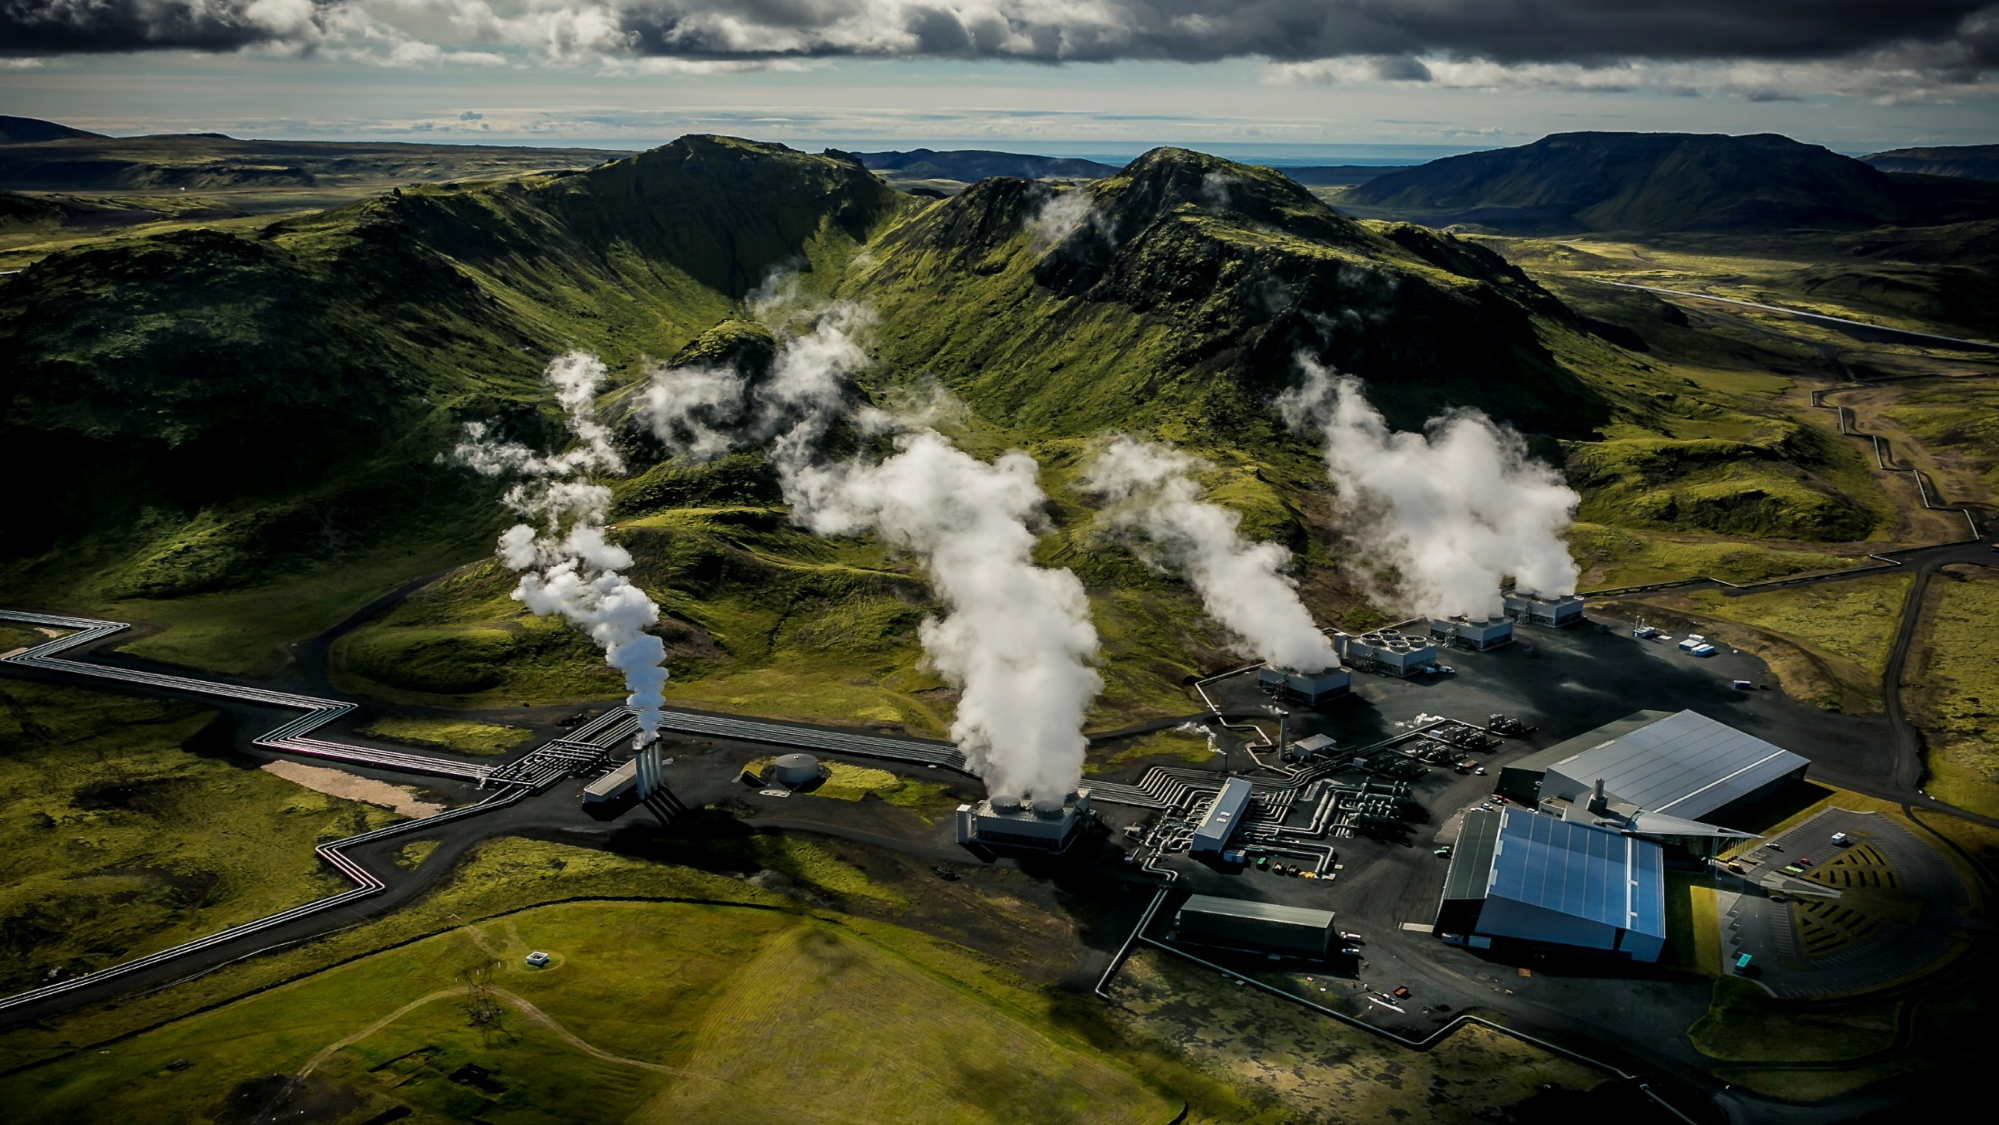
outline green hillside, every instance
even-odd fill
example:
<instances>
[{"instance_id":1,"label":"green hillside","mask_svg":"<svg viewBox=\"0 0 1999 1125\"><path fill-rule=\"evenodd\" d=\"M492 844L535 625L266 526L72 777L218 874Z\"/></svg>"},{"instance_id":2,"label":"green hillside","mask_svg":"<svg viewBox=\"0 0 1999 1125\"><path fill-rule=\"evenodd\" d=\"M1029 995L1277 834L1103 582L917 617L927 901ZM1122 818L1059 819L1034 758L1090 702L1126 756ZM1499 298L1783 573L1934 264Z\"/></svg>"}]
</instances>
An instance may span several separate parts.
<instances>
[{"instance_id":1,"label":"green hillside","mask_svg":"<svg viewBox=\"0 0 1999 1125\"><path fill-rule=\"evenodd\" d=\"M1105 645L1103 719L1182 709L1181 680L1231 659L1191 595L1092 531L1093 511L1068 484L1095 439L1112 430L1146 432L1207 456L1212 495L1300 555L1307 603L1327 621L1373 613L1334 567L1343 554L1315 444L1281 428L1270 405L1303 349L1363 377L1392 422L1409 429L1452 405L1476 406L1519 427L1543 456L1568 463L1597 524L1823 541L1866 539L1883 520L1857 450L1798 429L1779 400L1784 380L1719 371L1706 338L1635 308L1591 308L1588 320L1486 248L1416 226L1347 220L1278 172L1161 148L1077 192L1001 177L935 202L891 190L848 155L692 136L589 171L402 189L324 213L102 241L54 253L0 283L0 440L32 462L65 466L0 528L0 591L10 602L126 615L172 627L129 643L134 654L240 672L269 671L288 648L397 584L450 566L454 572L340 643L335 680L350 690L428 702L552 702L613 694L585 639L555 623L526 617L488 551L502 518L494 484L438 462L464 420L495 419L508 436L546 444L562 434L538 373L553 354L593 350L630 386L656 361L768 363L773 341L744 300L776 271L793 271L809 299L853 298L875 312L861 392L881 398L942 384L969 407L951 435L979 455L1022 446L1041 459L1052 524L1041 553L1085 578ZM955 699L922 663L911 632L931 604L920 575L873 543L820 540L790 527L769 472L754 451L700 466L673 462L621 420L631 476L617 483L616 515L638 579L661 601L675 698L714 707L941 732ZM1595 534L1599 570L1657 550L1630 535ZM1633 350L1602 338L1604 317L1628 325ZM1059 230L1042 221L1055 201L1076 221ZM1725 361L1739 371L1764 366L1761 354ZM623 420L622 392L603 405Z\"/></svg>"}]
</instances>

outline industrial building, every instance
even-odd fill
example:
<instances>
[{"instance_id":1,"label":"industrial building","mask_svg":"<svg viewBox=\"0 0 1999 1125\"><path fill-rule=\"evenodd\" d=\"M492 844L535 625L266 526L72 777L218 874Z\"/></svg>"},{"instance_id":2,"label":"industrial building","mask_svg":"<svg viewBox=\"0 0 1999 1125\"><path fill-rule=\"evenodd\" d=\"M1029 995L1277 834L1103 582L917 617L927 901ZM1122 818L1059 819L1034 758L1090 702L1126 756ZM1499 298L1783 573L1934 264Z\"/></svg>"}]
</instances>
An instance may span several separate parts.
<instances>
[{"instance_id":1,"label":"industrial building","mask_svg":"<svg viewBox=\"0 0 1999 1125\"><path fill-rule=\"evenodd\" d=\"M1342 667L1309 672L1266 664L1259 670L1258 679L1260 685L1280 692L1292 700L1310 705L1317 705L1349 694L1351 687L1351 673Z\"/></svg>"},{"instance_id":2,"label":"industrial building","mask_svg":"<svg viewBox=\"0 0 1999 1125\"><path fill-rule=\"evenodd\" d=\"M1503 599L1506 616L1515 620L1557 628L1565 627L1583 620L1584 599L1578 595L1550 598L1518 593L1506 593Z\"/></svg>"},{"instance_id":3,"label":"industrial building","mask_svg":"<svg viewBox=\"0 0 1999 1125\"><path fill-rule=\"evenodd\" d=\"M989 847L1057 853L1068 849L1087 821L1090 789L1084 788L1067 795L1059 806L1045 807L1002 798L988 798L975 805L963 804L956 809L956 839L959 844L977 843Z\"/></svg>"},{"instance_id":4,"label":"industrial building","mask_svg":"<svg viewBox=\"0 0 1999 1125\"><path fill-rule=\"evenodd\" d=\"M1537 803L1544 811L1592 823L1619 824L1626 831L1657 838L1672 837L1697 854L1711 854L1714 845L1695 844L1696 837L1716 841L1744 836L1722 827L1744 810L1803 780L1810 763L1806 758L1693 711L1642 711L1521 759L1503 768L1497 791L1526 803Z\"/></svg>"},{"instance_id":5,"label":"industrial building","mask_svg":"<svg viewBox=\"0 0 1999 1125\"><path fill-rule=\"evenodd\" d=\"M1520 809L1505 808L1468 812L1450 865L1433 932L1442 938L1479 949L1501 944L1578 949L1643 962L1657 961L1665 941L1664 856L1660 846L1648 840Z\"/></svg>"},{"instance_id":6,"label":"industrial building","mask_svg":"<svg viewBox=\"0 0 1999 1125\"><path fill-rule=\"evenodd\" d=\"M1241 778L1231 778L1226 782L1208 807L1192 836L1190 851L1193 855L1217 854L1226 847L1231 836L1246 817L1252 790L1249 782Z\"/></svg>"},{"instance_id":7,"label":"industrial building","mask_svg":"<svg viewBox=\"0 0 1999 1125\"><path fill-rule=\"evenodd\" d=\"M1437 648L1427 634L1405 633L1396 626L1354 635L1336 631L1333 637L1335 650L1344 662L1353 667L1404 677L1419 673L1436 662Z\"/></svg>"},{"instance_id":8,"label":"industrial building","mask_svg":"<svg viewBox=\"0 0 1999 1125\"><path fill-rule=\"evenodd\" d=\"M1275 953L1322 959L1330 953L1337 934L1334 914L1328 911L1201 895L1190 896L1175 916L1173 937L1180 942L1263 953Z\"/></svg>"},{"instance_id":9,"label":"industrial building","mask_svg":"<svg viewBox=\"0 0 1999 1125\"><path fill-rule=\"evenodd\" d=\"M637 785L638 759L633 758L588 784L583 791L583 804L588 805L598 805L613 802L633 792Z\"/></svg>"},{"instance_id":10,"label":"industrial building","mask_svg":"<svg viewBox=\"0 0 1999 1125\"><path fill-rule=\"evenodd\" d=\"M1514 638L1514 622L1504 617L1485 619L1474 619L1461 615L1454 617L1429 619L1429 626L1432 636L1445 644L1454 644L1476 651L1484 651L1510 643Z\"/></svg>"}]
</instances>

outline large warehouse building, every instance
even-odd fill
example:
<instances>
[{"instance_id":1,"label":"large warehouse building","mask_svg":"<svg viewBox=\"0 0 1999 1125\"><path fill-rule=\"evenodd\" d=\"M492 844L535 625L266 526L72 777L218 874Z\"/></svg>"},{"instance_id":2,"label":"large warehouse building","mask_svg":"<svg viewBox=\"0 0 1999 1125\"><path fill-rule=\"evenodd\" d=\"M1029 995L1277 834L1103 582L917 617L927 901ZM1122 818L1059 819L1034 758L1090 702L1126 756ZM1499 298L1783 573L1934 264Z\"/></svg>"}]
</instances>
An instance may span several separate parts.
<instances>
[{"instance_id":1,"label":"large warehouse building","mask_svg":"<svg viewBox=\"0 0 1999 1125\"><path fill-rule=\"evenodd\" d=\"M1490 948L1496 943L1535 947L1566 947L1645 962L1657 961L1665 938L1663 849L1650 841L1517 808L1468 812L1451 863L1434 930L1440 937L1476 948Z\"/></svg>"},{"instance_id":2,"label":"large warehouse building","mask_svg":"<svg viewBox=\"0 0 1999 1125\"><path fill-rule=\"evenodd\" d=\"M1322 959L1329 955L1336 932L1334 914L1328 911L1196 894L1189 897L1175 916L1174 937L1181 942L1257 952L1287 954Z\"/></svg>"},{"instance_id":3,"label":"large warehouse building","mask_svg":"<svg viewBox=\"0 0 1999 1125\"><path fill-rule=\"evenodd\" d=\"M1666 840L1697 854L1711 854L1720 843L1746 835L1724 827L1732 818L1802 780L1810 764L1804 757L1688 709L1680 712L1642 711L1521 759L1503 768L1497 791L1523 803L1580 822Z\"/></svg>"}]
</instances>

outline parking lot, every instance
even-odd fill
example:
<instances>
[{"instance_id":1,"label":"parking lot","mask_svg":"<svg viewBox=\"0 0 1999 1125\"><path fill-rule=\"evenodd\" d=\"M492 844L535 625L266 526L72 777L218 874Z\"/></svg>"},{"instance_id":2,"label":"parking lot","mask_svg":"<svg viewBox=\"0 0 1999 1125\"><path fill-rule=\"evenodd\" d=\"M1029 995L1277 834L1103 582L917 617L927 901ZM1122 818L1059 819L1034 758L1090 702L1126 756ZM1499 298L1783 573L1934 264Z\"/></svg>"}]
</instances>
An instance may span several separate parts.
<instances>
[{"instance_id":1,"label":"parking lot","mask_svg":"<svg viewBox=\"0 0 1999 1125\"><path fill-rule=\"evenodd\" d=\"M1724 963L1732 967L1739 955L1751 955L1750 978L1778 997L1828 996L1878 986L1921 969L1949 953L1966 922L1960 912L1968 900L1955 868L1922 841L1882 814L1829 809L1745 853L1735 866L1717 869L1718 914ZM1845 833L1845 847L1831 841L1834 833Z\"/></svg>"}]
</instances>

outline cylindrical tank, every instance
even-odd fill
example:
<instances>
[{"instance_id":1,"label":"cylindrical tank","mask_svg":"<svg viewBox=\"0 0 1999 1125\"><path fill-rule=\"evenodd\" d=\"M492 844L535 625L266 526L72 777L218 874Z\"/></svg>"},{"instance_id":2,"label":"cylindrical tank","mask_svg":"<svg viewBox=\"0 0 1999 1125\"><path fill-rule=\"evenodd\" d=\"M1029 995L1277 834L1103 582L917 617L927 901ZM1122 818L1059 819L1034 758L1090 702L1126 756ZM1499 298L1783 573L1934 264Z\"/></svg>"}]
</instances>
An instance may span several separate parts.
<instances>
[{"instance_id":1,"label":"cylindrical tank","mask_svg":"<svg viewBox=\"0 0 1999 1125\"><path fill-rule=\"evenodd\" d=\"M783 785L789 788L797 788L817 782L821 776L821 767L815 756L802 753L790 753L778 757L771 768L770 779L773 783Z\"/></svg>"}]
</instances>

